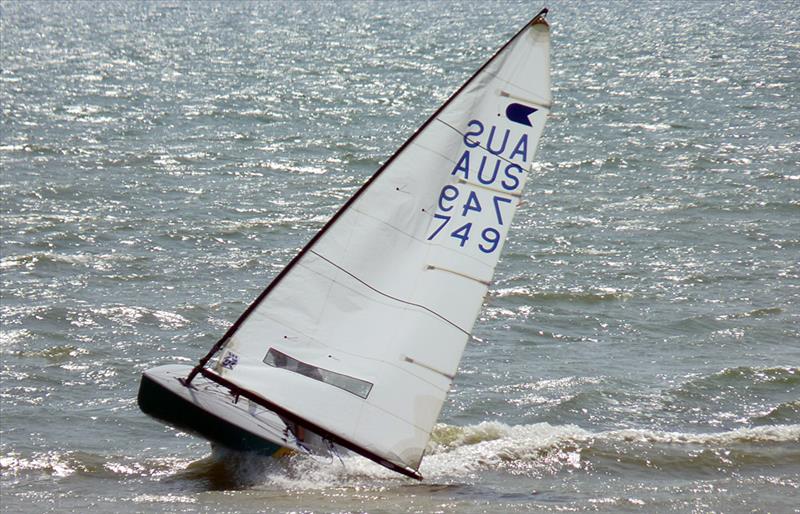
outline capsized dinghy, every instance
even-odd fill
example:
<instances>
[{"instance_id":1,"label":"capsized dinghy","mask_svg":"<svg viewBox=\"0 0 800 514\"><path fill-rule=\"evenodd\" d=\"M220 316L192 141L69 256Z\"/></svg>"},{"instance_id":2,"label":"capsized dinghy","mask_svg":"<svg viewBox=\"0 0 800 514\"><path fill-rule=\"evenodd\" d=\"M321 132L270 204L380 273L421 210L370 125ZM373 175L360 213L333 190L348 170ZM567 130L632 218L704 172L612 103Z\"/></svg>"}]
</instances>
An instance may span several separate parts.
<instances>
[{"instance_id":1,"label":"capsized dinghy","mask_svg":"<svg viewBox=\"0 0 800 514\"><path fill-rule=\"evenodd\" d=\"M337 444L416 480L423 454L487 291L531 166L551 103L549 53L550 41L545 9L532 19L462 85L343 206L273 280L196 366L168 365L144 372L137 400L144 413L230 448L274 455L289 450L325 454Z\"/></svg>"}]
</instances>

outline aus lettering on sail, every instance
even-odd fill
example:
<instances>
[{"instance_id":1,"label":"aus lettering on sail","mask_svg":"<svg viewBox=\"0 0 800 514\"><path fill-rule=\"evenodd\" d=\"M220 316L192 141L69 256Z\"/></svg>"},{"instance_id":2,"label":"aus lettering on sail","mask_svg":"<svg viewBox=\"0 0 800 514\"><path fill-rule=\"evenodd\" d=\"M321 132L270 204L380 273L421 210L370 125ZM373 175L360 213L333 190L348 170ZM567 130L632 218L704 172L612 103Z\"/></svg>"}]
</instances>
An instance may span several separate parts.
<instances>
[{"instance_id":1,"label":"aus lettering on sail","mask_svg":"<svg viewBox=\"0 0 800 514\"><path fill-rule=\"evenodd\" d=\"M466 182L476 182L484 186L492 187L510 193L515 193L521 187L524 168L529 162L529 140L527 132L523 130L513 130L511 126L486 125L480 120L474 119L467 122L468 129L462 138L465 148L451 174L462 179Z\"/></svg>"},{"instance_id":2,"label":"aus lettering on sail","mask_svg":"<svg viewBox=\"0 0 800 514\"><path fill-rule=\"evenodd\" d=\"M533 158L537 139L532 131L534 117L538 109L517 103L510 103L503 108L492 123L485 122L486 116L470 119L463 130L462 143L450 173L451 180L439 192L437 208L430 225L428 240L447 247L468 253L493 254L500 250L524 184L526 169Z\"/></svg>"}]
</instances>

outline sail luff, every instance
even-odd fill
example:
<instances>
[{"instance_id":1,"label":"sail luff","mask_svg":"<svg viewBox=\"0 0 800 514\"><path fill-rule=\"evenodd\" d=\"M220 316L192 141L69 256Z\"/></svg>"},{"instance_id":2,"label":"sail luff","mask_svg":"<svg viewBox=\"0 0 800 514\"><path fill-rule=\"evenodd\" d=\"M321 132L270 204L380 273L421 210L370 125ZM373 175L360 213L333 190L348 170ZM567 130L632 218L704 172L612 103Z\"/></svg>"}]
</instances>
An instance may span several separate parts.
<instances>
[{"instance_id":1,"label":"sail luff","mask_svg":"<svg viewBox=\"0 0 800 514\"><path fill-rule=\"evenodd\" d=\"M420 126L340 208L275 277L259 295L245 310L193 369L184 382L188 386L201 369L205 367L213 356L223 348L225 344L254 311L283 279L352 205L360 196L364 194L375 181L416 138L449 106L451 102L470 86L476 78L502 54L528 27L537 23L547 24L545 17L549 10L545 8L524 25L481 66Z\"/></svg>"}]
</instances>

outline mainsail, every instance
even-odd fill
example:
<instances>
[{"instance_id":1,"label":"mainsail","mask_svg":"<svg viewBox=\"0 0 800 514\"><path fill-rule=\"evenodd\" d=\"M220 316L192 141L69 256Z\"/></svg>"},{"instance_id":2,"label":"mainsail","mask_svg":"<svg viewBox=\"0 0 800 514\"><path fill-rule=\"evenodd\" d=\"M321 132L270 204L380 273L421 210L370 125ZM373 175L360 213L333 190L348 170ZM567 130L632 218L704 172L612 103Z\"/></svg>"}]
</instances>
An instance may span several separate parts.
<instances>
[{"instance_id":1,"label":"mainsail","mask_svg":"<svg viewBox=\"0 0 800 514\"><path fill-rule=\"evenodd\" d=\"M528 23L448 99L326 224L263 292L189 376L188 382L198 373L272 409L287 418L395 470L419 478L418 467L485 296L528 175L551 102L549 62L549 28L543 11Z\"/></svg>"}]
</instances>

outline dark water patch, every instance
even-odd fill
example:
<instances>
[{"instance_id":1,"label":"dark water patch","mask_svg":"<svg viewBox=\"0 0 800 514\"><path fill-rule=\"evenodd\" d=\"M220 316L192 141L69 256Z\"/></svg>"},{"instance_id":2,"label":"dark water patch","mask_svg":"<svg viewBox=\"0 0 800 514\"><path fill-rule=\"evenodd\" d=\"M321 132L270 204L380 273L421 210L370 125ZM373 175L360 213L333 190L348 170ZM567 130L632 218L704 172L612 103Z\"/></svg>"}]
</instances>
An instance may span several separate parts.
<instances>
[{"instance_id":1,"label":"dark water patch","mask_svg":"<svg viewBox=\"0 0 800 514\"><path fill-rule=\"evenodd\" d=\"M636 321L636 325L637 329L655 335L665 336L670 338L678 336L684 336L697 338L702 342L702 336L724 328L724 324L710 315L701 315L689 318L677 319L663 319Z\"/></svg>"},{"instance_id":2,"label":"dark water patch","mask_svg":"<svg viewBox=\"0 0 800 514\"><path fill-rule=\"evenodd\" d=\"M697 478L704 477L709 478L718 476L722 473L741 473L756 474L762 470L781 468L791 469L800 458L800 451L796 445L800 440L792 439L785 442L755 443L744 441L698 443L694 442L681 442L679 437L675 442L647 441L639 441L629 438L623 442L596 440L593 445L587 448L576 448L592 471L615 474L627 474L644 475L651 473Z\"/></svg>"},{"instance_id":3,"label":"dark water patch","mask_svg":"<svg viewBox=\"0 0 800 514\"><path fill-rule=\"evenodd\" d=\"M262 483L266 480L266 475L270 473L287 473L287 464L285 460L232 451L219 447L212 447L211 455L191 463L182 470L163 478L164 484L177 484L190 483L193 489L217 491L246 489Z\"/></svg>"},{"instance_id":4,"label":"dark water patch","mask_svg":"<svg viewBox=\"0 0 800 514\"><path fill-rule=\"evenodd\" d=\"M520 342L525 345L531 344L542 343L562 342L567 343L592 343L597 341L592 336L596 335L593 327L583 325L579 328L573 328L571 330L568 322L562 320L563 326L558 326L557 320L547 323L541 313L537 313L536 318L538 319L537 326L531 326L527 324L514 327L514 331L521 336ZM513 317L524 319L530 317L531 312L521 312Z\"/></svg>"},{"instance_id":5,"label":"dark water patch","mask_svg":"<svg viewBox=\"0 0 800 514\"><path fill-rule=\"evenodd\" d=\"M770 409L764 414L752 418L751 421L755 426L766 426L778 424L800 424L800 400L795 400L782 403Z\"/></svg>"},{"instance_id":6,"label":"dark water patch","mask_svg":"<svg viewBox=\"0 0 800 514\"><path fill-rule=\"evenodd\" d=\"M11 352L11 354L19 357L32 358L42 357L51 363L58 364L75 359L80 356L86 355L90 352L87 349L70 345L61 345L46 348L38 351L25 351Z\"/></svg>"},{"instance_id":7,"label":"dark water patch","mask_svg":"<svg viewBox=\"0 0 800 514\"><path fill-rule=\"evenodd\" d=\"M764 368L738 367L726 369L710 375L689 379L677 387L664 392L662 400L662 408L664 412L672 412L685 419L696 419L695 423L703 425L720 426L764 425L774 411L777 419L793 421L792 402L800 396L800 371L796 368Z\"/></svg>"},{"instance_id":8,"label":"dark water patch","mask_svg":"<svg viewBox=\"0 0 800 514\"><path fill-rule=\"evenodd\" d=\"M595 426L611 428L633 424L639 426L646 426L664 422L663 418L670 418L660 412L652 398L641 392L635 390L627 390L615 387L614 384L608 384L604 387L594 388L588 388L571 395L564 396L559 402L540 409L536 415L549 422L562 424L567 423L583 424L587 422Z\"/></svg>"},{"instance_id":9,"label":"dark water patch","mask_svg":"<svg viewBox=\"0 0 800 514\"><path fill-rule=\"evenodd\" d=\"M761 385L765 387L787 387L800 386L800 368L790 367L759 368L754 367L741 366L733 368L727 368L711 375L689 380L676 391L690 395L697 392L715 391L713 390L745 388Z\"/></svg>"}]
</instances>

